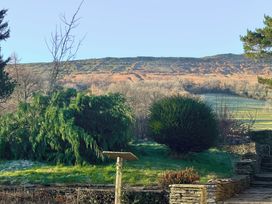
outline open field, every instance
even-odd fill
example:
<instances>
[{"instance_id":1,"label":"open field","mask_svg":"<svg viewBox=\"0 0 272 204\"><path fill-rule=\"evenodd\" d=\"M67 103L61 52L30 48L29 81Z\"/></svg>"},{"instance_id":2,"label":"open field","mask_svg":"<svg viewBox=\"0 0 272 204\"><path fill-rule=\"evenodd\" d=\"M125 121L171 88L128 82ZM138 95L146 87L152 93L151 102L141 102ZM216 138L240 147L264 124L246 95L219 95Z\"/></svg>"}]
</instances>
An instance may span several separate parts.
<instances>
[{"instance_id":1,"label":"open field","mask_svg":"<svg viewBox=\"0 0 272 204\"><path fill-rule=\"evenodd\" d=\"M139 158L139 161L127 162L125 163L123 179L124 184L137 185L157 185L159 175L166 171L173 170L180 170L189 167L193 167L198 170L201 176L201 182L205 182L210 179L217 177L228 177L232 175L232 160L234 157L228 153L213 149L200 153L193 153L183 157L184 158L174 158L168 155L169 153L168 149L164 146L150 142L131 144L131 151L135 153ZM115 164L112 162L107 164L99 165L73 166L54 166L34 162L20 161L6 162L2 161L0 164L0 184L39 184L62 183L114 184L115 174Z\"/></svg>"},{"instance_id":2,"label":"open field","mask_svg":"<svg viewBox=\"0 0 272 204\"><path fill-rule=\"evenodd\" d=\"M224 94L205 94L201 95L201 97L216 110L217 110L223 107L227 107L227 108L236 119L239 119L245 121L255 120L255 123L253 128L257 130L268 129L272 129L272 105L270 104L266 101L262 100L258 100L246 98Z\"/></svg>"}]
</instances>

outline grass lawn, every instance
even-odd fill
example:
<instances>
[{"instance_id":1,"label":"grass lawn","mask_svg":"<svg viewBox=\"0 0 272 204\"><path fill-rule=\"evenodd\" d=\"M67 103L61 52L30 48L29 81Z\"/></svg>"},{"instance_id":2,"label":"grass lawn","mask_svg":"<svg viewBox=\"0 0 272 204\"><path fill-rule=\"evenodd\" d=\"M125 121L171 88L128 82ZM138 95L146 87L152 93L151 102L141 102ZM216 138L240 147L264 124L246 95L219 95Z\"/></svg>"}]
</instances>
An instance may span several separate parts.
<instances>
[{"instance_id":1,"label":"grass lawn","mask_svg":"<svg viewBox=\"0 0 272 204\"><path fill-rule=\"evenodd\" d=\"M125 162L123 172L123 183L131 185L156 185L158 178L164 171L175 170L180 170L189 167L193 167L198 170L201 176L201 182L205 182L211 178L220 177L228 177L232 175L233 171L232 164L233 156L226 152L220 151L216 149L211 149L207 151L199 153L193 153L180 158L174 158L169 155L169 151L165 146L150 142L145 142L143 143L131 144L131 151L139 157L138 161ZM115 174L115 163L113 162L107 164L99 165L73 166L59 166L27 161L2 161L0 164L0 184L42 184L63 183L72 184L70 183L101 184L114 184Z\"/></svg>"}]
</instances>

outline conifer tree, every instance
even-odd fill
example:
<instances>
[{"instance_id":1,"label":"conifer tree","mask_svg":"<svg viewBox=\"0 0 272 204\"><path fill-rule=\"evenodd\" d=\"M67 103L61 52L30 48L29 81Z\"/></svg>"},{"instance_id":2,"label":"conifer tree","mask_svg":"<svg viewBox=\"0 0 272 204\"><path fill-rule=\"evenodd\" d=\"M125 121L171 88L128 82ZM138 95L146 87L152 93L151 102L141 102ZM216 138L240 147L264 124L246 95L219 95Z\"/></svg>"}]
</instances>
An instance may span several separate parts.
<instances>
[{"instance_id":1,"label":"conifer tree","mask_svg":"<svg viewBox=\"0 0 272 204\"><path fill-rule=\"evenodd\" d=\"M266 16L265 14L263 24L264 22L264 27L262 28L256 28L254 31L248 30L246 35L240 38L243 43L244 52L247 57L259 60L261 59L269 63L271 63L272 57L272 17L270 16ZM267 85L268 88L272 88L272 79L266 78L258 77L258 82L261 84Z\"/></svg>"},{"instance_id":2,"label":"conifer tree","mask_svg":"<svg viewBox=\"0 0 272 204\"><path fill-rule=\"evenodd\" d=\"M13 91L15 86L15 82L13 81L9 75L5 70L5 66L6 66L9 60L9 58L5 60L4 60L2 55L1 54L1 46L0 49L0 103L4 101L11 95ZM0 42L4 40L5 41L9 36L10 31L8 27L8 23L3 21L6 14L7 10L3 9L1 10L0 11Z\"/></svg>"}]
</instances>

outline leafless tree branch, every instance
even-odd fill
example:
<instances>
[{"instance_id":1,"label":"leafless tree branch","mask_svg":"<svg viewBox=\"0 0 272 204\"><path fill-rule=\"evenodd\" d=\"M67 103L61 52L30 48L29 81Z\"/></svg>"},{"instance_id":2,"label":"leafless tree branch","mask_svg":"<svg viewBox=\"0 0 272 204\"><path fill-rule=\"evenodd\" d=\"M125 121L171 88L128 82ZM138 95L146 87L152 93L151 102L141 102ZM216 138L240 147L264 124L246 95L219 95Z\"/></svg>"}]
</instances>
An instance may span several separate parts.
<instances>
[{"instance_id":1,"label":"leafless tree branch","mask_svg":"<svg viewBox=\"0 0 272 204\"><path fill-rule=\"evenodd\" d=\"M17 66L20 61L20 60L17 54L13 53L11 57L11 59L10 63L12 67L11 68L11 73L16 81L17 85L14 91L12 99L16 98L17 103L22 102L26 102L32 97L34 93L42 90L43 88L43 82L42 78L27 68L21 66Z\"/></svg>"},{"instance_id":2,"label":"leafless tree branch","mask_svg":"<svg viewBox=\"0 0 272 204\"><path fill-rule=\"evenodd\" d=\"M48 91L49 93L54 91L57 89L59 81L65 74L69 73L69 61L75 58L76 55L85 37L85 36L78 41L73 33L73 32L80 24L80 19L82 18L77 17L82 6L85 0L82 0L80 4L69 21L65 15L62 15L60 18L61 24L55 28L55 31L51 35L49 43L46 39L46 45L51 55L53 60L52 62L52 66L49 73L49 84Z\"/></svg>"}]
</instances>

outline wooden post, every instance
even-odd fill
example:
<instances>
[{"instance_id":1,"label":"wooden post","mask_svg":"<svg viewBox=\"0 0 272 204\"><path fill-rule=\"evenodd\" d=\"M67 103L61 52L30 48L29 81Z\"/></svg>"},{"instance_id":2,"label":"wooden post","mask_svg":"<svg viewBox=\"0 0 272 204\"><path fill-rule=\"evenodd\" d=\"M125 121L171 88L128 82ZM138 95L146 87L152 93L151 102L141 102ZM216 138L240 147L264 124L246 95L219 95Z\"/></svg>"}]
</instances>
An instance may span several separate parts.
<instances>
[{"instance_id":1,"label":"wooden post","mask_svg":"<svg viewBox=\"0 0 272 204\"><path fill-rule=\"evenodd\" d=\"M103 155L107 156L112 159L116 159L116 174L115 191L115 204L121 204L122 200L121 202L122 193L121 191L122 189L122 172L123 162L124 160L128 160L132 161L134 160L138 160L138 159L133 153L129 152L119 152L107 151L103 151Z\"/></svg>"},{"instance_id":2,"label":"wooden post","mask_svg":"<svg viewBox=\"0 0 272 204\"><path fill-rule=\"evenodd\" d=\"M119 157L117 157L116 168L116 176L115 193L115 204L121 204L121 197L122 181L122 170L123 162L123 158Z\"/></svg>"}]
</instances>

